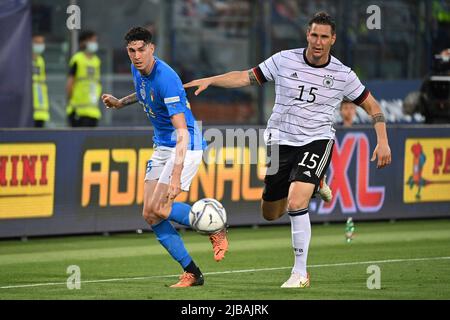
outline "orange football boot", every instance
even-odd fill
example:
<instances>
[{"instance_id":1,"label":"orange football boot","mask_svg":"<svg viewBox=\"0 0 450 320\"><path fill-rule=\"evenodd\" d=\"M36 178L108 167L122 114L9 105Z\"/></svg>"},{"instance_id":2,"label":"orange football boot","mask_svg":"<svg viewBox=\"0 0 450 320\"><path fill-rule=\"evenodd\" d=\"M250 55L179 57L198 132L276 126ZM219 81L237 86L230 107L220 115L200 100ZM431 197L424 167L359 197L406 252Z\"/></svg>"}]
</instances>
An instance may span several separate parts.
<instances>
[{"instance_id":1,"label":"orange football boot","mask_svg":"<svg viewBox=\"0 0 450 320\"><path fill-rule=\"evenodd\" d=\"M229 246L226 233L228 233L227 232L226 228L223 229L210 235L209 237L213 247L214 255L214 259L218 262L222 260L225 256L225 254L228 250L228 246Z\"/></svg>"},{"instance_id":2,"label":"orange football boot","mask_svg":"<svg viewBox=\"0 0 450 320\"><path fill-rule=\"evenodd\" d=\"M195 286L200 286L204 284L204 279L202 274L201 273L199 277L196 277L193 273L183 272L179 279L181 279L176 284L169 286L172 288L179 288Z\"/></svg>"}]
</instances>

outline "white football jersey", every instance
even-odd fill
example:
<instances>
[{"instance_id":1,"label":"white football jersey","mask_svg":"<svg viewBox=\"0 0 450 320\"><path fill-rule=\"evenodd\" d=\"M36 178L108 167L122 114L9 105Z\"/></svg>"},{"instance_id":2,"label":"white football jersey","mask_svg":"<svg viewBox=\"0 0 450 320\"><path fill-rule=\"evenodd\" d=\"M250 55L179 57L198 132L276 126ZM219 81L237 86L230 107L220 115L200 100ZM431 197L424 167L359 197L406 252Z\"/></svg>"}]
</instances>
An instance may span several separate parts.
<instances>
[{"instance_id":1,"label":"white football jersey","mask_svg":"<svg viewBox=\"0 0 450 320\"><path fill-rule=\"evenodd\" d=\"M298 49L286 50L275 54L260 64L258 68L252 69L259 82L270 81L275 81L276 96L274 106L265 131L265 143L297 146L301 146L320 139L334 139L335 133L333 126L333 117L335 109L339 107L344 98L353 102L358 105L362 103L369 93L353 71L331 55L327 63L320 66L311 65L307 60L305 54L307 49L302 48ZM261 79L262 75L266 79Z\"/></svg>"}]
</instances>

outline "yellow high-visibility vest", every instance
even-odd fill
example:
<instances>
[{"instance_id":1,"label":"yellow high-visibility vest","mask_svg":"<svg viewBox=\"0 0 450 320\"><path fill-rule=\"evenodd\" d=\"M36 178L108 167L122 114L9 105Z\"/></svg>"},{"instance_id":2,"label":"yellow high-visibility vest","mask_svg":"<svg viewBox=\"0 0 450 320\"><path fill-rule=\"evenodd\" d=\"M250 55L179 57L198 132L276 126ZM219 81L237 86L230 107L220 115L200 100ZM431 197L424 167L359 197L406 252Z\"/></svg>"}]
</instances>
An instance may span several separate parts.
<instances>
[{"instance_id":1,"label":"yellow high-visibility vest","mask_svg":"<svg viewBox=\"0 0 450 320\"><path fill-rule=\"evenodd\" d=\"M89 59L84 52L77 52L71 59L69 63L70 69L76 62L76 72L74 76L74 85L71 98L67 107L67 114L71 114L74 110L78 116L88 117L97 119L101 119L101 112L98 105L101 93L100 72L100 68L101 62L98 56L94 55Z\"/></svg>"},{"instance_id":2,"label":"yellow high-visibility vest","mask_svg":"<svg viewBox=\"0 0 450 320\"><path fill-rule=\"evenodd\" d=\"M33 97L33 120L49 121L49 115L48 88L47 89L46 78L45 61L41 55L38 55L33 61L33 73L32 77Z\"/></svg>"}]
</instances>

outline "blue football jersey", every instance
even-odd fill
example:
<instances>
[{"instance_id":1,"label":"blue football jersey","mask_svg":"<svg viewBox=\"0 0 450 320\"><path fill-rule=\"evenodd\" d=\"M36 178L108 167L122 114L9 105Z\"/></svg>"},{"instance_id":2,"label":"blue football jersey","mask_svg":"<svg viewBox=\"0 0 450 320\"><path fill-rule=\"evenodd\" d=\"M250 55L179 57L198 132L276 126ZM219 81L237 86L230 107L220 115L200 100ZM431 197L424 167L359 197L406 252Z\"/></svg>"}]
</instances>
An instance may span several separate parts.
<instances>
[{"instance_id":1,"label":"blue football jersey","mask_svg":"<svg viewBox=\"0 0 450 320\"><path fill-rule=\"evenodd\" d=\"M190 134L190 141L188 145L188 150L200 150L205 149L206 143L191 111L181 80L175 71L167 64L163 61L155 57L155 63L153 69L149 75L143 76L131 63L131 69L137 97L138 101L142 106L154 129L154 134L153 141L156 146L176 147L176 133L171 121L171 116L180 113L184 113L188 130Z\"/></svg>"}]
</instances>

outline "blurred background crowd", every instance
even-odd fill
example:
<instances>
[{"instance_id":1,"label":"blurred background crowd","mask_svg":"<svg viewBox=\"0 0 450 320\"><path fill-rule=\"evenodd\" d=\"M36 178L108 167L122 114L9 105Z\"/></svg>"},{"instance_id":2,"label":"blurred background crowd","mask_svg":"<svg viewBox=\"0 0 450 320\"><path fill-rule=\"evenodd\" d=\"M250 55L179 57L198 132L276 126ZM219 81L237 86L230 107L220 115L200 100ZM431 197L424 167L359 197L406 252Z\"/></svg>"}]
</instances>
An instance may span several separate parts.
<instances>
[{"instance_id":1,"label":"blurred background crowd","mask_svg":"<svg viewBox=\"0 0 450 320\"><path fill-rule=\"evenodd\" d=\"M157 55L174 67L184 82L233 70L244 70L255 66L272 54L281 50L306 46L306 23L316 11L325 10L334 17L337 25L337 41L332 52L334 56L353 69L378 100L390 123L450 123L450 62L450 0L383 0L379 1L353 0L260 0L256 1L234 0L94 0L30 0L31 18L35 81L44 81L48 99L48 113L42 126L51 127L77 126L70 120L71 89L76 91L76 71L73 58L77 51L88 51L86 43L92 42L90 54L98 57L98 65L90 67L95 74L98 68L100 86L95 89L122 97L132 92L133 88L130 72L130 64L122 37L131 26L144 26L154 33ZM212 88L198 97L188 94L194 113L206 124L264 124L270 115L274 99L274 91L255 87L248 87L234 90ZM99 115L88 114L97 120L84 125L111 126L147 125L147 121L138 106L117 112L106 112L98 101ZM371 122L364 111L350 104L336 111L336 124L351 125ZM66 10L73 3L81 8L81 30L70 30L65 26L69 15ZM368 29L366 23L370 14L365 11L374 3L381 8L381 29ZM45 79L35 75L40 72L36 56L41 56L44 61ZM28 2L25 0L6 0L10 2Z\"/></svg>"}]
</instances>

